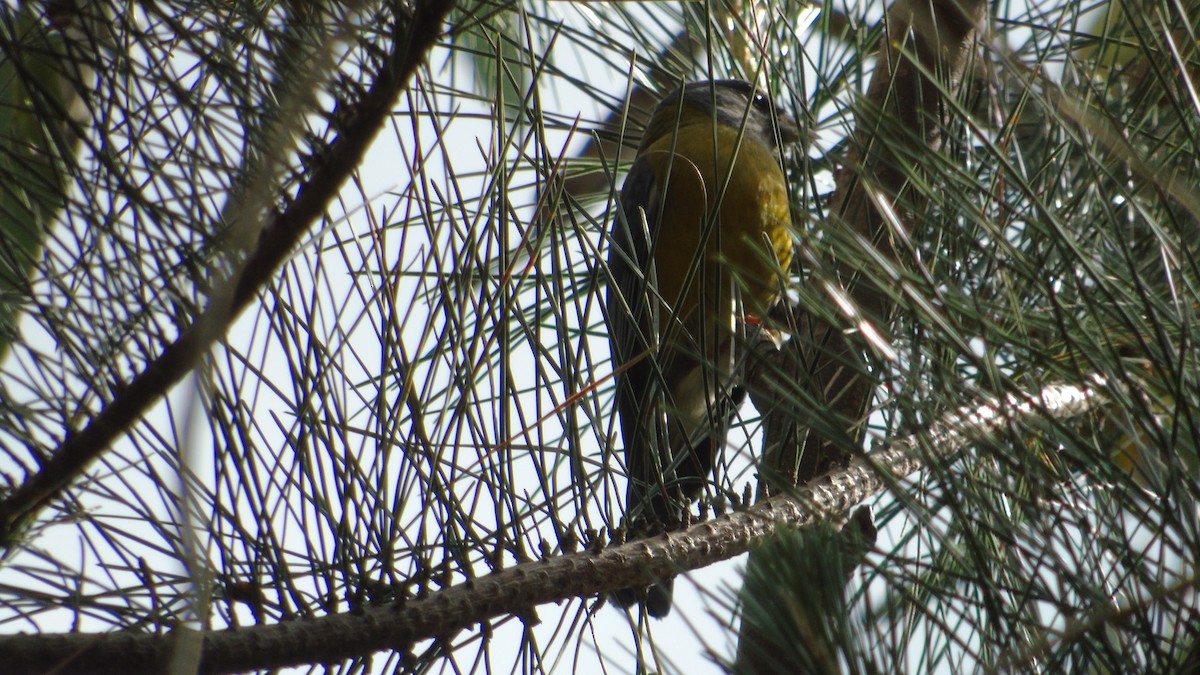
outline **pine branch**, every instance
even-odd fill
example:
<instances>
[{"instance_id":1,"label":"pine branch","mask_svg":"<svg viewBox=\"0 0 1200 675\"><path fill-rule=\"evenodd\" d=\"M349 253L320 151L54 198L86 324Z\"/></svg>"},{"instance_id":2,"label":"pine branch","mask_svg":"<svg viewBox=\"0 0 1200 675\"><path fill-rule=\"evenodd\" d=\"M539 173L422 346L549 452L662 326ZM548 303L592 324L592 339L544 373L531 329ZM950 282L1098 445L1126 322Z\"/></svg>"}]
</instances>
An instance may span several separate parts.
<instances>
[{"instance_id":1,"label":"pine branch","mask_svg":"<svg viewBox=\"0 0 1200 675\"><path fill-rule=\"evenodd\" d=\"M889 447L855 458L846 468L807 488L766 500L746 510L646 540L519 565L422 598L314 619L211 632L202 636L200 673L228 673L339 661L385 650L404 650L421 640L444 638L499 617L514 615L535 624L537 605L599 595L705 566L743 554L782 528L798 528L843 517L851 508L932 462L942 462L970 445L998 434L1014 422L1050 419L1062 421L1084 415L1108 402L1098 390L1106 385L1099 379L1093 386L1051 385L1034 396L1012 395L951 412L925 433L900 440ZM165 664L178 640L201 637L189 629L178 629L172 634L50 634L0 637L0 660L9 672L106 673L151 672Z\"/></svg>"},{"instance_id":2,"label":"pine branch","mask_svg":"<svg viewBox=\"0 0 1200 675\"><path fill-rule=\"evenodd\" d=\"M907 190L909 157L940 151L947 120L948 98L956 95L986 4L975 0L946 0L930 3L897 0L885 15L886 39L880 42L875 73L858 113L856 133L832 197L832 217L825 227L846 229L871 258L893 264L896 240L909 238L907 230L922 226L915 214L922 210L919 191ZM802 485L854 460L877 383L861 358L867 346L890 356L891 347L884 338L892 308L876 277L859 275L852 264L802 245L801 254L813 274L813 281L825 287L829 302L837 307L836 322L806 316L788 350L766 351L765 363L757 366L749 389L764 418L764 474L785 486ZM739 648L739 671L769 672L772 655ZM806 419L802 411L778 401L813 403L813 410L826 419ZM761 643L749 626L738 643Z\"/></svg>"},{"instance_id":3,"label":"pine branch","mask_svg":"<svg viewBox=\"0 0 1200 675\"><path fill-rule=\"evenodd\" d=\"M310 228L322 217L328 205L357 166L379 129L386 123L397 97L440 35L443 20L455 3L451 0L430 0L415 5L407 21L397 20L391 52L383 62L372 86L362 98L340 116L349 121L321 157L321 164L284 210L270 214L264 223L235 222L234 230L243 237L258 231L257 240L240 269L216 290L207 309L197 318L193 325L126 385L81 431L69 433L39 470L0 503L0 542L10 546L42 507L57 496L174 385L190 373L213 344L222 337L239 314L246 309ZM260 201L269 203L272 195L260 195ZM278 135L288 138L293 135L282 130ZM248 208L247 213L267 212ZM237 212L233 220L245 217ZM298 114L289 123L298 123Z\"/></svg>"}]
</instances>

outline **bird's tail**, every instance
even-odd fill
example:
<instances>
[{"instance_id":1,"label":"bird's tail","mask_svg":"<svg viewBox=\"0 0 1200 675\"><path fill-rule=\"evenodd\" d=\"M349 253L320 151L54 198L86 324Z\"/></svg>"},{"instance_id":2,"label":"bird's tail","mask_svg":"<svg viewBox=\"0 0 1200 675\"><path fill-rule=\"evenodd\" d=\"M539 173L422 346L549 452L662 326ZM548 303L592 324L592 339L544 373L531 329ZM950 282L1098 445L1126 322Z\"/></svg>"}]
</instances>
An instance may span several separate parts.
<instances>
[{"instance_id":1,"label":"bird's tail","mask_svg":"<svg viewBox=\"0 0 1200 675\"><path fill-rule=\"evenodd\" d=\"M611 596L614 602L623 609L627 609L639 603L643 604L648 615L654 618L662 618L669 614L672 604L674 578L669 578L658 582L647 588L626 588L613 592Z\"/></svg>"},{"instance_id":2,"label":"bird's tail","mask_svg":"<svg viewBox=\"0 0 1200 675\"><path fill-rule=\"evenodd\" d=\"M689 503L700 495L711 472L717 452L724 446L726 434L746 396L744 388L736 385L710 407L711 432L687 449L664 469L659 470L661 479L648 484L631 475L627 495L626 508L632 516L626 523L626 530L632 537L645 536L677 528ZM649 587L620 589L612 594L612 598L621 608L628 608L642 602L648 615L657 618L664 617L670 613L673 591L673 576L658 581ZM642 456L651 458L652 454L648 449Z\"/></svg>"}]
</instances>

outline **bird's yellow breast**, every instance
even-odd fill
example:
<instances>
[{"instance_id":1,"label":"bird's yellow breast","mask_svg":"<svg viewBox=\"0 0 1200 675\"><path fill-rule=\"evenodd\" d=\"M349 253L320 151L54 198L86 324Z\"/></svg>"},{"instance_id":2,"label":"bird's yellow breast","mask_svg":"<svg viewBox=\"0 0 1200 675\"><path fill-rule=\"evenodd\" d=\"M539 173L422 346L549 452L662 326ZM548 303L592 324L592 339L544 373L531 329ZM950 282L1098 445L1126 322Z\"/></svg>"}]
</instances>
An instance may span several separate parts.
<instances>
[{"instance_id":1,"label":"bird's yellow breast","mask_svg":"<svg viewBox=\"0 0 1200 675\"><path fill-rule=\"evenodd\" d=\"M715 130L708 120L663 137L646 148L643 154L654 172L658 189L664 191L660 223L654 248L659 294L677 318L686 321L697 307L701 289L719 289L719 306L705 306L714 315L703 322L729 322L734 288L739 293L746 313L762 316L777 297L791 256L790 217L786 183L776 155L770 148L739 135L739 130L719 125ZM664 329L670 313L660 318L660 329Z\"/></svg>"}]
</instances>

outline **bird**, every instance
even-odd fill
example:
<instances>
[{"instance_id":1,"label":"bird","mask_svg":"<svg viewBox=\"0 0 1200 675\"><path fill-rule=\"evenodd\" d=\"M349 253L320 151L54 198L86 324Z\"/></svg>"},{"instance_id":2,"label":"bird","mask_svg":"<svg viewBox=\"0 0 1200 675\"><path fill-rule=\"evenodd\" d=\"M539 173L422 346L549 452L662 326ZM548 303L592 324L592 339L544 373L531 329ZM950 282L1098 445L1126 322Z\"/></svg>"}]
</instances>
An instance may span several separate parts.
<instances>
[{"instance_id":1,"label":"bird","mask_svg":"<svg viewBox=\"0 0 1200 675\"><path fill-rule=\"evenodd\" d=\"M739 321L764 317L783 291L793 246L789 193L780 150L800 137L795 123L778 109L769 94L742 80L691 81L665 95L652 114L619 195L620 207L611 227L607 265L610 274L605 307L615 379L615 410L619 417L628 481L624 527L628 534L651 534L677 526L686 508L702 491L746 391L738 382L735 337ZM667 577L648 588L621 589L611 596L618 605L626 609L640 602L649 616L663 618L671 610L673 579Z\"/></svg>"}]
</instances>

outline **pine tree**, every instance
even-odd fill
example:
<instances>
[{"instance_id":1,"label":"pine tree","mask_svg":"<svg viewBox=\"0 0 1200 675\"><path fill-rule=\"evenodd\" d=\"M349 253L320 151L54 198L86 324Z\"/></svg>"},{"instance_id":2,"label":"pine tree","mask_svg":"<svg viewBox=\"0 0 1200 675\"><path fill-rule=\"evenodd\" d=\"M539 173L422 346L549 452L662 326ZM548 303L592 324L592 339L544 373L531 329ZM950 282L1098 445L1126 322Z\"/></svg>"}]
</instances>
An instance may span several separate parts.
<instances>
[{"instance_id":1,"label":"pine tree","mask_svg":"<svg viewBox=\"0 0 1200 675\"><path fill-rule=\"evenodd\" d=\"M128 3L48 0L0 7L0 616L0 669L15 672L239 672L297 666L320 672L961 672L1191 672L1199 667L1195 587L1200 283L1200 9L1193 0L1019 5L895 0L892 4L536 2ZM729 77L759 82L802 127L805 141L786 152L797 244L787 301L746 331L745 404L705 495L680 530L638 541L622 527L625 470L612 411L612 379L602 302L615 197L655 97L684 80ZM608 593L678 572L678 607L661 623L613 608Z\"/></svg>"}]
</instances>

